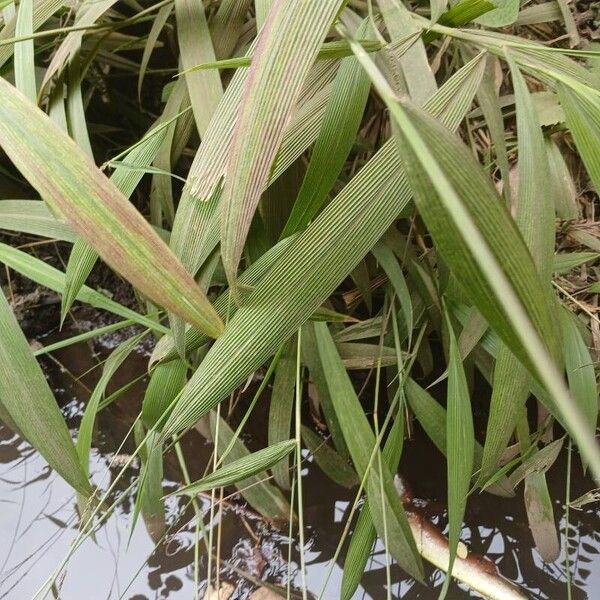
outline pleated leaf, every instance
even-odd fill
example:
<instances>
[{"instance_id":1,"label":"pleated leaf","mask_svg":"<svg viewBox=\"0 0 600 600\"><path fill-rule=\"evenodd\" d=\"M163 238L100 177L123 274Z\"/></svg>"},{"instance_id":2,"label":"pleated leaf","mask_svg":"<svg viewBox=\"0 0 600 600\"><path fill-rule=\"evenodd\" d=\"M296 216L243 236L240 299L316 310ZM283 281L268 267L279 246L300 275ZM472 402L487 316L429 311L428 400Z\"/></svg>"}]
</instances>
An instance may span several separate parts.
<instances>
[{"instance_id":1,"label":"pleated leaf","mask_svg":"<svg viewBox=\"0 0 600 600\"><path fill-rule=\"evenodd\" d=\"M223 330L221 321L209 302L176 258L143 218L118 190L95 166L66 134L58 129L52 121L2 78L0 82L0 144L13 162L52 208L96 249L100 256L150 299L179 315L210 335L216 336Z\"/></svg>"},{"instance_id":2,"label":"pleated leaf","mask_svg":"<svg viewBox=\"0 0 600 600\"><path fill-rule=\"evenodd\" d=\"M553 358L558 346L547 288L542 284L527 248L513 221L492 185L469 149L445 127L409 102L399 103L390 87L362 48L354 43L355 50L389 108L397 128L398 148L405 163L418 208L438 248L465 293L511 350L531 371L546 388L559 414L576 440L595 474L600 478L600 451L581 414L573 402Z\"/></svg>"},{"instance_id":3,"label":"pleated leaf","mask_svg":"<svg viewBox=\"0 0 600 600\"><path fill-rule=\"evenodd\" d=\"M165 427L165 433L170 435L191 427L202 415L206 414L267 360L314 312L382 236L411 199L411 193L392 139L370 160L303 233L292 239L280 257L229 321L225 331L208 353L186 387ZM469 63L447 82L431 100L428 108L455 129L470 106L481 77L483 64L480 57Z\"/></svg>"},{"instance_id":4,"label":"pleated leaf","mask_svg":"<svg viewBox=\"0 0 600 600\"><path fill-rule=\"evenodd\" d=\"M275 0L260 35L243 92L244 99L234 132L223 190L221 248L223 264L230 284L235 284L238 265L256 206L267 183L271 167L283 137L284 129L311 66L341 4L341 0L322 0L316 3L303 0Z\"/></svg>"},{"instance_id":5,"label":"pleated leaf","mask_svg":"<svg viewBox=\"0 0 600 600\"><path fill-rule=\"evenodd\" d=\"M560 84L558 88L560 102L565 112L568 124L582 159L596 190L600 190L600 92L584 88L578 94L573 88Z\"/></svg>"}]
</instances>

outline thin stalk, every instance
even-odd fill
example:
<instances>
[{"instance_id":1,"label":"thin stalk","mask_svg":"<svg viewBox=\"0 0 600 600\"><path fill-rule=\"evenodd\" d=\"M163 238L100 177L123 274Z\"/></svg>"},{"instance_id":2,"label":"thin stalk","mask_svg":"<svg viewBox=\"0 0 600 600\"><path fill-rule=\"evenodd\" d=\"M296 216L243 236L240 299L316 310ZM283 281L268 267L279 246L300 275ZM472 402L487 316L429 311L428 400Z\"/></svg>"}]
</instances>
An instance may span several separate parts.
<instances>
[{"instance_id":1,"label":"thin stalk","mask_svg":"<svg viewBox=\"0 0 600 600\"><path fill-rule=\"evenodd\" d=\"M304 550L304 528L303 505L302 475L301 434L301 402L302 394L301 371L301 335L302 329L299 327L297 338L296 385L295 424L296 450L297 479L298 507L298 520L300 555L300 564L303 600L307 600L306 568Z\"/></svg>"}]
</instances>

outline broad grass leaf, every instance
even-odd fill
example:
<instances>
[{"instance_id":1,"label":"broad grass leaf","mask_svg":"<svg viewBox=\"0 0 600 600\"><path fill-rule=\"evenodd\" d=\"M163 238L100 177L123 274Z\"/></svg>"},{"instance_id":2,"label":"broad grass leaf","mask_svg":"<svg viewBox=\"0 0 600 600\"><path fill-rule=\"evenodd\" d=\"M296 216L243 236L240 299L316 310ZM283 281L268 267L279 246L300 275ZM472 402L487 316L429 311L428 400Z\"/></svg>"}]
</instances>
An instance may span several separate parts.
<instances>
[{"instance_id":1,"label":"broad grass leaf","mask_svg":"<svg viewBox=\"0 0 600 600\"><path fill-rule=\"evenodd\" d=\"M111 354L104 364L101 376L93 391L87 404L81 420L76 447L77 452L81 466L86 475L89 475L89 460L92 443L92 437L96 416L100 409L100 405L108 384L118 369L133 351L135 347L146 334L144 333L132 337L121 343Z\"/></svg>"},{"instance_id":2,"label":"broad grass leaf","mask_svg":"<svg viewBox=\"0 0 600 600\"><path fill-rule=\"evenodd\" d=\"M14 50L14 59L15 85L31 102L36 103L37 99L37 90L35 73L34 52L34 40L28 40L15 44ZM16 37L32 35L33 31L33 0L23 0L19 5L17 15L16 28L15 33Z\"/></svg>"},{"instance_id":3,"label":"broad grass leaf","mask_svg":"<svg viewBox=\"0 0 600 600\"><path fill-rule=\"evenodd\" d=\"M23 334L2 291L0 291L0 403L18 428L19 432L74 489L87 498L92 492L85 472L80 466L75 448L65 421L41 369L33 355L27 340Z\"/></svg>"},{"instance_id":4,"label":"broad grass leaf","mask_svg":"<svg viewBox=\"0 0 600 600\"><path fill-rule=\"evenodd\" d=\"M549 493L545 473L536 473L528 476L525 480L524 500L529 523L536 546L544 560L548 562L553 562L558 559L560 552L560 544L554 519L553 503Z\"/></svg>"},{"instance_id":5,"label":"broad grass leaf","mask_svg":"<svg viewBox=\"0 0 600 600\"><path fill-rule=\"evenodd\" d=\"M290 245L292 238L288 238L275 245L248 268L239 278L239 285L250 288L256 285L282 255L286 248ZM150 360L150 366L157 362L173 360L179 356L173 335L164 335L157 343ZM235 313L237 308L230 295L231 291L227 290L217 298L213 306L222 319L231 318ZM184 338L184 346L186 355L209 341L210 337L189 326L185 331Z\"/></svg>"},{"instance_id":6,"label":"broad grass leaf","mask_svg":"<svg viewBox=\"0 0 600 600\"><path fill-rule=\"evenodd\" d=\"M549 135L546 139L546 146L550 168L551 180L550 187L554 196L555 210L558 218L566 221L579 219L581 212L577 201L578 193L572 176L561 151L555 141Z\"/></svg>"},{"instance_id":7,"label":"broad grass leaf","mask_svg":"<svg viewBox=\"0 0 600 600\"><path fill-rule=\"evenodd\" d=\"M373 522L381 539L387 542L387 549L403 570L418 580L422 580L422 566L408 522L407 518L394 485L390 469L382 462L382 473L379 472L379 462L376 455L374 461L369 461L376 443L376 439L332 339L326 324L314 324L318 349L322 361L332 402L344 436L345 441L356 470L361 479L366 476L365 487Z\"/></svg>"},{"instance_id":8,"label":"broad grass leaf","mask_svg":"<svg viewBox=\"0 0 600 600\"><path fill-rule=\"evenodd\" d=\"M565 309L560 309L560 320L562 336L564 346L565 366L568 380L572 396L584 415L590 431L595 432L598 418L598 391L595 372L594 363L589 350L579 330L580 323L577 317Z\"/></svg>"},{"instance_id":9,"label":"broad grass leaf","mask_svg":"<svg viewBox=\"0 0 600 600\"><path fill-rule=\"evenodd\" d=\"M52 121L2 78L0 82L0 144L13 162L55 211L71 225L75 231L87 239L103 259L152 300L179 315L210 335L217 336L222 330L222 322L206 298L176 258L143 218L110 181L101 173L68 136L54 125Z\"/></svg>"},{"instance_id":10,"label":"broad grass leaf","mask_svg":"<svg viewBox=\"0 0 600 600\"><path fill-rule=\"evenodd\" d=\"M405 385L406 398L417 419L430 439L442 454L447 455L447 414L445 409L424 389L412 379L408 378ZM495 485L486 487L486 491L501 496L508 497L515 496L506 477L501 477L496 481ZM474 449L474 470L476 473L481 463L483 447L475 440Z\"/></svg>"},{"instance_id":11,"label":"broad grass leaf","mask_svg":"<svg viewBox=\"0 0 600 600\"><path fill-rule=\"evenodd\" d=\"M163 497L163 448L156 432L151 431L146 433L141 422L137 421L134 429L136 445L140 447L139 454L141 465L138 488L132 521L131 530L134 528L138 512L140 510L149 535L155 544L159 543L166 530L165 519L165 511Z\"/></svg>"},{"instance_id":12,"label":"broad grass leaf","mask_svg":"<svg viewBox=\"0 0 600 600\"><path fill-rule=\"evenodd\" d=\"M548 391L555 408L578 444L594 473L600 481L600 449L589 432L581 413L573 403L553 358L558 347L548 291L536 272L534 264L522 237L495 190L468 148L446 128L426 113L408 102L399 103L390 87L364 51L357 44L352 45L389 108L397 128L398 149L405 163L418 208L440 252L466 294L515 355L526 365Z\"/></svg>"},{"instance_id":13,"label":"broad grass leaf","mask_svg":"<svg viewBox=\"0 0 600 600\"><path fill-rule=\"evenodd\" d=\"M268 359L314 312L381 237L412 198L393 139L383 147L304 231L290 242L280 257L228 323L226 331L212 348L186 387L165 428L169 435L187 429L229 394ZM432 99L429 108L452 128L456 128L469 108L481 78L483 64L480 56L466 65L447 82ZM281 300L273 304L274 296Z\"/></svg>"},{"instance_id":14,"label":"broad grass leaf","mask_svg":"<svg viewBox=\"0 0 600 600\"><path fill-rule=\"evenodd\" d=\"M61 309L61 318L63 321L71 306L92 270L98 258L98 253L85 239L80 237L75 243L68 260L65 275L65 286L62 292ZM124 154L124 160L130 165L142 168L151 164L159 151L169 130L159 124L151 129L133 148ZM123 167L117 167L110 178L117 188L127 197L131 196L144 174L143 170L137 171Z\"/></svg>"},{"instance_id":15,"label":"broad grass leaf","mask_svg":"<svg viewBox=\"0 0 600 600\"><path fill-rule=\"evenodd\" d=\"M394 49L393 43L414 34L418 29L411 18L411 14L400 0L377 0L393 45L385 52L393 69L396 64L400 69L408 92L413 101L420 105L424 105L437 90L437 84L428 60L425 46L422 40L418 39L407 49L400 47L398 50Z\"/></svg>"},{"instance_id":16,"label":"broad grass leaf","mask_svg":"<svg viewBox=\"0 0 600 600\"><path fill-rule=\"evenodd\" d=\"M494 9L476 19L476 23L489 27L495 28L504 27L513 24L518 17L520 4L518 0L491 0L495 7Z\"/></svg>"},{"instance_id":17,"label":"broad grass leaf","mask_svg":"<svg viewBox=\"0 0 600 600\"><path fill-rule=\"evenodd\" d=\"M258 200L267 184L270 170L282 140L285 127L311 66L341 4L341 0L326 0L308 4L301 0L275 0L259 39L243 92L244 99L235 127L224 183L222 203L221 251L228 282L235 287L238 265ZM297 44L297 39L302 39L302 44Z\"/></svg>"},{"instance_id":18,"label":"broad grass leaf","mask_svg":"<svg viewBox=\"0 0 600 600\"><path fill-rule=\"evenodd\" d=\"M409 289L400 265L393 252L389 246L382 242L374 246L372 252L376 259L387 275L400 304L404 318L406 330L410 336L413 329L413 307Z\"/></svg>"},{"instance_id":19,"label":"broad grass leaf","mask_svg":"<svg viewBox=\"0 0 600 600\"><path fill-rule=\"evenodd\" d=\"M467 382L457 341L449 318L446 314L450 342L448 364L447 412L446 427L448 491L449 561L447 572L451 573L456 555L473 472L475 439L472 412ZM440 596L440 600L446 596L450 579L449 575L445 581Z\"/></svg>"},{"instance_id":20,"label":"broad grass leaf","mask_svg":"<svg viewBox=\"0 0 600 600\"><path fill-rule=\"evenodd\" d=\"M319 408L325 420L328 430L331 435L335 449L345 459L349 458L348 450L330 395L323 364L319 355L314 325L313 323L307 323L302 327L301 344L302 363L308 368L310 377L315 389L318 402Z\"/></svg>"},{"instance_id":21,"label":"broad grass leaf","mask_svg":"<svg viewBox=\"0 0 600 600\"><path fill-rule=\"evenodd\" d=\"M137 88L138 98L138 102L141 98L141 93L144 79L149 62L156 45L156 43L173 9L173 4L168 4L160 9L153 20L152 25L147 37L139 68Z\"/></svg>"},{"instance_id":22,"label":"broad grass leaf","mask_svg":"<svg viewBox=\"0 0 600 600\"><path fill-rule=\"evenodd\" d=\"M216 57L221 59L225 57L229 57L233 52L241 34L251 2L251 0L223 0L220 4L218 9L211 22L211 33Z\"/></svg>"},{"instance_id":23,"label":"broad grass leaf","mask_svg":"<svg viewBox=\"0 0 600 600\"><path fill-rule=\"evenodd\" d=\"M145 393L142 405L142 419L147 428L151 428L157 426L160 422L164 422L166 412L172 406L173 402L184 386L187 381L187 373L188 367L182 360L177 359L166 363L157 365L153 371Z\"/></svg>"},{"instance_id":24,"label":"broad grass leaf","mask_svg":"<svg viewBox=\"0 0 600 600\"><path fill-rule=\"evenodd\" d=\"M43 201L35 200L0 200L0 229L34 235L73 243L78 237L67 224L55 217Z\"/></svg>"},{"instance_id":25,"label":"broad grass leaf","mask_svg":"<svg viewBox=\"0 0 600 600\"><path fill-rule=\"evenodd\" d=\"M554 225L554 204L549 186L550 172L545 144L532 99L522 75L509 54L508 59L512 77L517 111L518 160L518 182L515 213L515 220L536 266L542 285L546 285L546 298L541 301L547 306L556 305L556 300L551 294L550 283L555 242ZM494 470L515 428L517 420L529 395L531 377L526 368L505 344L501 343L496 359L490 406L480 481L486 481ZM550 348L550 352L558 357L558 345Z\"/></svg>"},{"instance_id":26,"label":"broad grass leaf","mask_svg":"<svg viewBox=\"0 0 600 600\"><path fill-rule=\"evenodd\" d=\"M558 457L563 445L564 439L560 438L538 450L529 456L510 474L509 479L510 484L515 487L528 476L537 473L545 473L554 463Z\"/></svg>"},{"instance_id":27,"label":"broad grass leaf","mask_svg":"<svg viewBox=\"0 0 600 600\"><path fill-rule=\"evenodd\" d=\"M564 274L586 263L598 260L600 257L600 253L596 252L562 252L564 253L559 253L554 256L553 265L553 272L557 274Z\"/></svg>"}]
</instances>

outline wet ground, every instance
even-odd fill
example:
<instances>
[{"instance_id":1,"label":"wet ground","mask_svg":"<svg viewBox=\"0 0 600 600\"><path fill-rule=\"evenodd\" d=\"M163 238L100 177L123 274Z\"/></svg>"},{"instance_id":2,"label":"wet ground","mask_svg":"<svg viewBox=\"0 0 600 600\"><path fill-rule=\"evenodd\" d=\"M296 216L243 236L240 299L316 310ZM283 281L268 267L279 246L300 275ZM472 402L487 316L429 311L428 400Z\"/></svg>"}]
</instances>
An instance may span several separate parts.
<instances>
[{"instance_id":1,"label":"wet ground","mask_svg":"<svg viewBox=\"0 0 600 600\"><path fill-rule=\"evenodd\" d=\"M194 549L196 534L191 513L177 501L167 502L168 535L156 546L141 520L131 532L133 496L127 489L140 471L135 461L114 491L122 500L101 530L74 553L55 585L55 594L63 600L148 599L191 600L194 596ZM12 432L0 424L0 599L26 600L32 597L67 554L77 533L76 500L70 488L50 470L42 458ZM532 545L521 494L511 500L483 494L471 497L462 537L472 550L494 561L503 575L521 585L531 598L557 600L568 598L563 555L556 563L544 563ZM291 571L295 588L299 586L297 545L292 546L292 563L288 564L288 528L276 529L235 501L224 503L221 515L214 515L213 526L220 522L220 579L236 586L233 598L245 599L261 580L284 586ZM338 599L344 559L329 568L354 495L332 484L309 459L304 476L307 578L309 591L317 598L329 576L322 599ZM55 352L52 359L44 358L43 364L70 426L76 431L84 403L99 374L98 362L103 353L85 344ZM600 556L599 505L592 503L570 513L569 540L573 599L600 598ZM401 470L417 497L427 501L425 510L432 521L444 526L445 464L440 455L417 429L413 438L405 443ZM133 446L119 447L139 409L143 380L100 415L91 470L94 481L105 489L120 469L108 467L116 452L126 456ZM432 569L427 572L427 587L405 580L399 570L392 568L392 598L437 599L443 575ZM378 543L355 598L386 599L385 553ZM195 431L183 440L183 449L192 474L200 473L212 449ZM552 497L557 499L554 513L564 529L563 507L566 458L563 454L548 474ZM115 388L144 374L147 358L142 347L117 374ZM175 454L166 455L164 492L174 489L181 477ZM573 459L572 499L590 490L592 486ZM451 600L473 597L454 584L447 597ZM201 579L208 565L204 554L199 561ZM258 426L253 435L259 444L265 429ZM267 423L259 408L255 423ZM103 340L109 347L117 342L114 336ZM40 341L45 344L57 338L54 334ZM208 513L209 500L204 499L204 506Z\"/></svg>"}]
</instances>

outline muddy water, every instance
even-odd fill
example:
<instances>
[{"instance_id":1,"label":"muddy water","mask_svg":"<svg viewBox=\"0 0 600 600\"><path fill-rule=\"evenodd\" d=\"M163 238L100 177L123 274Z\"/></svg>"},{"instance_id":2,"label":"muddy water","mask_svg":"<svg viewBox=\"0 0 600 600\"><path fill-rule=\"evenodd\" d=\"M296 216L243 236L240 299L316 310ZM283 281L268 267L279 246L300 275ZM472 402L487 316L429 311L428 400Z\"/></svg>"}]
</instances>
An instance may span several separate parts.
<instances>
[{"instance_id":1,"label":"muddy water","mask_svg":"<svg viewBox=\"0 0 600 600\"><path fill-rule=\"evenodd\" d=\"M194 554L195 532L191 512L176 501L167 503L168 535L157 547L141 520L132 532L133 492L126 490L140 471L135 461L116 487L114 497L121 497L117 508L93 540L89 538L70 559L55 586L62 600L149 599L189 600L194 597ZM28 600L66 556L77 532L76 501L70 489L26 443L0 424L0 599ZM503 574L523 587L532 599L567 599L564 555L555 563L544 563L533 547L521 498L504 499L482 494L471 498L462 536L473 551L484 555L496 563ZM221 515L215 515L212 524L221 523L220 579L236 586L233 598L246 598L260 579L284 586L291 571L294 587L299 588L298 549L294 544L289 566L287 530L279 531L236 502L225 504ZM309 460L304 478L307 576L309 591L319 597L352 500L352 494L332 485ZM77 428L85 401L98 376L98 355L86 344L56 352L53 359L43 359L47 374L74 434ZM573 576L573 599L600 599L600 559L599 506L590 503L578 511L572 510L569 532L570 559ZM412 440L406 441L401 468L430 519L444 528L445 462L417 429ZM116 451L125 456L132 451L132 444L119 448L139 408L143 381L100 415L91 468L94 482L106 489L119 470L108 466ZM443 576L439 571L428 569L426 587L405 580L399 570L391 567L392 598L436 599ZM386 571L384 547L376 545L356 598L386 598ZM196 432L183 440L184 453L193 475L199 475L211 449ZM116 375L115 388L143 375L147 358L142 347ZM561 456L548 477L553 498L564 499L565 456ZM175 455L166 456L164 491L172 490L181 478ZM323 598L339 598L343 560L333 566ZM593 487L576 466L571 497L577 497ZM472 597L454 584L448 596L452 600ZM562 501L556 500L555 513L564 528ZM263 443L264 426L252 433L257 444ZM206 573L206 556L200 556L200 574ZM104 341L114 345L115 338ZM203 501L208 514L209 502Z\"/></svg>"}]
</instances>

